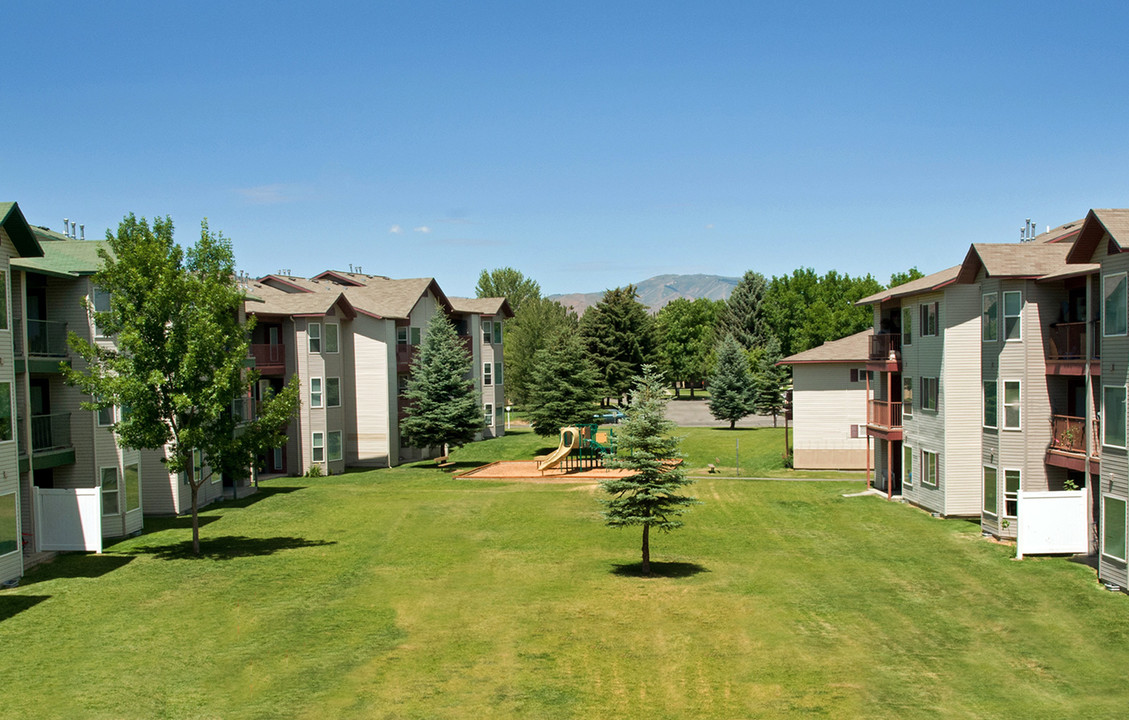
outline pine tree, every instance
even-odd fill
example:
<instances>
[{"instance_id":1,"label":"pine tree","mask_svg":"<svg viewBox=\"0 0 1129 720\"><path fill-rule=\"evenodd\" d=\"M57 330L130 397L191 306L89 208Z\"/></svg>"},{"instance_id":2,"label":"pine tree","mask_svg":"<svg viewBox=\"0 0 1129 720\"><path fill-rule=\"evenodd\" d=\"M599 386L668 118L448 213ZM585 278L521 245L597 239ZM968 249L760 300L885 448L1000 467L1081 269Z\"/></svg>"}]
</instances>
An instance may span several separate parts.
<instances>
[{"instance_id":1,"label":"pine tree","mask_svg":"<svg viewBox=\"0 0 1129 720\"><path fill-rule=\"evenodd\" d=\"M733 430L736 421L746 416L752 411L753 397L752 379L749 372L747 358L742 348L732 335L727 335L717 349L717 363L709 384L710 398L708 405L711 413L717 420L728 420Z\"/></svg>"},{"instance_id":2,"label":"pine tree","mask_svg":"<svg viewBox=\"0 0 1129 720\"><path fill-rule=\"evenodd\" d=\"M668 532L684 525L679 518L688 506L700 502L692 497L678 494L679 489L695 481L687 477L681 464L672 462L682 457L679 451L679 439L670 435L675 425L664 416L668 399L661 376L647 364L642 377L636 378L629 408L619 434L619 459L608 462L609 467L622 468L632 472L629 476L601 481L601 488L614 497L602 501L605 507L603 515L608 526L615 527L642 525L642 571L644 575L651 575L649 534L652 527Z\"/></svg>"},{"instance_id":3,"label":"pine tree","mask_svg":"<svg viewBox=\"0 0 1129 720\"><path fill-rule=\"evenodd\" d=\"M771 337L766 345L754 351L755 357L752 374L753 400L753 410L759 415L772 415L775 428L777 423L777 417L783 408L784 402L783 388L787 375L787 370L775 364L781 359L779 343Z\"/></svg>"},{"instance_id":4,"label":"pine tree","mask_svg":"<svg viewBox=\"0 0 1129 720\"><path fill-rule=\"evenodd\" d=\"M621 398L631 389L633 378L641 373L643 365L653 360L655 351L654 321L636 297L635 285L629 286L606 291L602 300L587 311L581 319L581 333L587 345L596 368L600 375L605 397Z\"/></svg>"},{"instance_id":5,"label":"pine tree","mask_svg":"<svg viewBox=\"0 0 1129 720\"><path fill-rule=\"evenodd\" d=\"M528 395L529 418L534 431L541 436L555 435L560 428L592 421L593 410L598 398L598 377L588 358L587 350L576 331L566 327L547 346L536 353L530 372Z\"/></svg>"},{"instance_id":6,"label":"pine tree","mask_svg":"<svg viewBox=\"0 0 1129 720\"><path fill-rule=\"evenodd\" d=\"M484 415L473 381L469 379L471 371L471 358L459 340L454 327L439 308L429 322L423 342L413 362L405 396L409 402L405 418L400 424L400 430L407 443L415 447L442 446L445 455L449 446L459 446L471 441L484 426Z\"/></svg>"},{"instance_id":7,"label":"pine tree","mask_svg":"<svg viewBox=\"0 0 1129 720\"><path fill-rule=\"evenodd\" d=\"M741 346L748 350L761 346L769 336L764 315L763 301L767 287L767 281L762 274L750 270L746 272L731 293L718 320L719 337L731 333Z\"/></svg>"},{"instance_id":8,"label":"pine tree","mask_svg":"<svg viewBox=\"0 0 1129 720\"><path fill-rule=\"evenodd\" d=\"M550 346L554 338L561 332L574 332L579 324L575 312L554 300L543 298L533 298L526 301L507 324L505 341L506 395L508 399L524 406L529 400L529 390L534 359L538 351Z\"/></svg>"}]
</instances>

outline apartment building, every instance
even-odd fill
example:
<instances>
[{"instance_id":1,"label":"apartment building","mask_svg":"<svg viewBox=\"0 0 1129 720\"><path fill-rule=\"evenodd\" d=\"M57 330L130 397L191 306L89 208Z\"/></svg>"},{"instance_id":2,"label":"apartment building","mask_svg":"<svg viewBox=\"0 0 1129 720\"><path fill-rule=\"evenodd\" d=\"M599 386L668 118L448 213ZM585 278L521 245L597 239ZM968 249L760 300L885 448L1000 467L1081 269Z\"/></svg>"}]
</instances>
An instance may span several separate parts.
<instances>
[{"instance_id":1,"label":"apartment building","mask_svg":"<svg viewBox=\"0 0 1129 720\"><path fill-rule=\"evenodd\" d=\"M356 272L326 271L312 278L270 274L248 285L247 314L257 320L252 339L252 352L261 377L256 395L278 389L294 375L302 385L302 405L297 420L289 427L287 445L277 449L265 463L268 472L300 474L317 464L324 472L342 472L346 466L384 467L438 455L439 448L410 448L399 435L399 423L407 409L404 393L411 365L432 316L439 308L450 318L472 360L472 375L483 402L484 438L504 434L504 371L502 359L502 323L513 314L504 298L472 299L447 297L432 278L396 279Z\"/></svg>"}]
</instances>

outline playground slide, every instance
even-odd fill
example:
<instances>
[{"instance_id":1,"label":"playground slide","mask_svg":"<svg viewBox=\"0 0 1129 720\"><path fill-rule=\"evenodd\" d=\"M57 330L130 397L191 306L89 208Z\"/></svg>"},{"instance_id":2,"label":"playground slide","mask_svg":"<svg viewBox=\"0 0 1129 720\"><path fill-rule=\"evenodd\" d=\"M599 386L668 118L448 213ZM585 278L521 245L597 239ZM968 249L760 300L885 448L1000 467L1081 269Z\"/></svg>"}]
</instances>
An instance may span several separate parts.
<instances>
[{"instance_id":1,"label":"playground slide","mask_svg":"<svg viewBox=\"0 0 1129 720\"><path fill-rule=\"evenodd\" d=\"M541 471L557 467L565 457L578 448L580 443L580 433L578 428L574 427L561 428L561 436L559 448L538 464L538 470Z\"/></svg>"}]
</instances>

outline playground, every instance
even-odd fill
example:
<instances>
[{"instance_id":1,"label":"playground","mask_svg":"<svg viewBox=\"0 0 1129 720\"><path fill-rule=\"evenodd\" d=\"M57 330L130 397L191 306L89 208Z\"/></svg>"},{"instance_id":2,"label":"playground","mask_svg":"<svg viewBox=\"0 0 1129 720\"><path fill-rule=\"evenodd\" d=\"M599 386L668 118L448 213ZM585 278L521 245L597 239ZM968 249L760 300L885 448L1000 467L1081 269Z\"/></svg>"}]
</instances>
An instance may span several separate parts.
<instances>
[{"instance_id":1,"label":"playground","mask_svg":"<svg viewBox=\"0 0 1129 720\"><path fill-rule=\"evenodd\" d=\"M594 424L582 424L561 428L559 447L550 454L527 461L498 461L458 474L459 478L476 479L486 479L527 480L539 482L563 482L592 481L629 475L629 470L605 468L605 458L614 457L616 450L616 441L614 430Z\"/></svg>"}]
</instances>

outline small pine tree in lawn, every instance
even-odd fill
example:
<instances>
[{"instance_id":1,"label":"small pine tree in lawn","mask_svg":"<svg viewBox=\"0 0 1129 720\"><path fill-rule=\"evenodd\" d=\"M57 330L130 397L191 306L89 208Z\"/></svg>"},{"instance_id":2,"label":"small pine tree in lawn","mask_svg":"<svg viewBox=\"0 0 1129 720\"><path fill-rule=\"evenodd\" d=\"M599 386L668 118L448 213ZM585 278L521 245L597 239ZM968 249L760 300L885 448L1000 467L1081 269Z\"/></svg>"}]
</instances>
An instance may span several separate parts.
<instances>
[{"instance_id":1,"label":"small pine tree in lawn","mask_svg":"<svg viewBox=\"0 0 1129 720\"><path fill-rule=\"evenodd\" d=\"M445 455L449 446L459 446L471 441L484 426L484 413L470 376L472 359L461 343L453 326L441 310L437 310L429 322L424 340L413 362L405 396L409 402L405 418L400 424L401 433L409 444L415 447L442 446Z\"/></svg>"},{"instance_id":2,"label":"small pine tree in lawn","mask_svg":"<svg viewBox=\"0 0 1129 720\"><path fill-rule=\"evenodd\" d=\"M528 391L529 418L534 431L541 436L555 435L560 428L582 423L590 423L598 397L599 377L588 357L588 351L576 330L566 327L546 347L536 352L530 372Z\"/></svg>"},{"instance_id":3,"label":"small pine tree in lawn","mask_svg":"<svg viewBox=\"0 0 1129 720\"><path fill-rule=\"evenodd\" d=\"M753 410L760 415L773 415L774 427L777 427L777 417L782 411L784 404L784 386L787 376L787 370L775 364L780 360L779 343L772 337L763 347L756 348L752 374L753 396Z\"/></svg>"},{"instance_id":4,"label":"small pine tree in lawn","mask_svg":"<svg viewBox=\"0 0 1129 720\"><path fill-rule=\"evenodd\" d=\"M644 365L644 375L636 378L630 404L618 436L619 457L607 465L632 471L628 476L601 481L601 488L614 497L603 501L605 523L613 527L642 525L642 573L650 576L650 554L649 535L652 527L662 531L671 531L684 525L679 518L688 506L700 502L692 497L678 494L679 490L694 481L687 477L681 464L672 462L682 457L679 451L680 438L670 436L675 424L666 419L665 412L668 399L661 376L649 365Z\"/></svg>"},{"instance_id":5,"label":"small pine tree in lawn","mask_svg":"<svg viewBox=\"0 0 1129 720\"><path fill-rule=\"evenodd\" d=\"M753 406L753 386L746 355L743 349L732 335L727 335L717 349L717 364L709 382L710 398L708 405L711 413L717 420L729 420L731 429L735 428L735 422L749 414Z\"/></svg>"}]
</instances>

